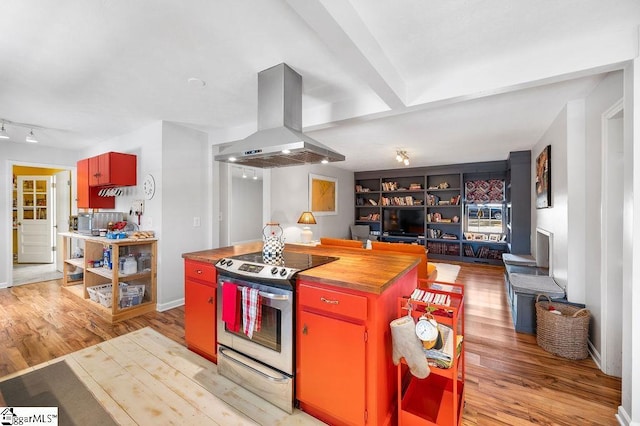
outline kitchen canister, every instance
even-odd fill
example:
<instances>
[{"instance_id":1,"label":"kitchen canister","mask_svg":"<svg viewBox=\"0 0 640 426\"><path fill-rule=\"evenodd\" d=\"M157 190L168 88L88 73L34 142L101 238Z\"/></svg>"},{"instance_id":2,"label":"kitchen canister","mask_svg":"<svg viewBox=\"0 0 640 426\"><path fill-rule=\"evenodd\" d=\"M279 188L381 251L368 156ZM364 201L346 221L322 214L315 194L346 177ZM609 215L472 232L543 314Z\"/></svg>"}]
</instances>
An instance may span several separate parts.
<instances>
[{"instance_id":1,"label":"kitchen canister","mask_svg":"<svg viewBox=\"0 0 640 426\"><path fill-rule=\"evenodd\" d=\"M123 269L123 273L128 275L129 274L135 274L137 271L137 266L138 268L137 262L134 256L130 255L125 258Z\"/></svg>"},{"instance_id":2,"label":"kitchen canister","mask_svg":"<svg viewBox=\"0 0 640 426\"><path fill-rule=\"evenodd\" d=\"M282 262L284 246L283 230L278 223L268 223L263 229L263 235L264 237L262 253L264 263L277 264Z\"/></svg>"}]
</instances>

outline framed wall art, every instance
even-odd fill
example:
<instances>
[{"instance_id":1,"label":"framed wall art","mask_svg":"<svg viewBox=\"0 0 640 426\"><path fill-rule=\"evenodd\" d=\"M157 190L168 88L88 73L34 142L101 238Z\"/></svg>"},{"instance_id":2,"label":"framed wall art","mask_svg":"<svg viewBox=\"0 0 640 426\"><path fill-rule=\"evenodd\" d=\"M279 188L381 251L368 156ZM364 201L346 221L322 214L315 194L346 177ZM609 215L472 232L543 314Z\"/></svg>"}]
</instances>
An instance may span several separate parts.
<instances>
[{"instance_id":1,"label":"framed wall art","mask_svg":"<svg viewBox=\"0 0 640 426\"><path fill-rule=\"evenodd\" d=\"M536 160L536 176L535 181L536 203L536 208L539 209L551 207L551 145L547 145L538 156Z\"/></svg>"},{"instance_id":2,"label":"framed wall art","mask_svg":"<svg viewBox=\"0 0 640 426\"><path fill-rule=\"evenodd\" d=\"M309 174L309 206L314 215L336 215L338 210L338 195L337 180L336 178L312 174Z\"/></svg>"}]
</instances>

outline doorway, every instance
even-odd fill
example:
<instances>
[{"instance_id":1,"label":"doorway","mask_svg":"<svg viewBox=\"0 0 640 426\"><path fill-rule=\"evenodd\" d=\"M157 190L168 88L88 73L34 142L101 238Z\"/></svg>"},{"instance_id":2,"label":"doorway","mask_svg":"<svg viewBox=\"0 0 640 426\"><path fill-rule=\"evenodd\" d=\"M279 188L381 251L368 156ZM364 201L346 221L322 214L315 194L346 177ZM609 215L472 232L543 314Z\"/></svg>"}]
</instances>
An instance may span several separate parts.
<instances>
[{"instance_id":1,"label":"doorway","mask_svg":"<svg viewBox=\"0 0 640 426\"><path fill-rule=\"evenodd\" d=\"M12 267L8 277L8 282L12 286L61 278L63 258L58 230L67 231L72 202L71 189L71 169L44 165L12 164L12 214L13 218L12 237Z\"/></svg>"},{"instance_id":2,"label":"doorway","mask_svg":"<svg viewBox=\"0 0 640 426\"><path fill-rule=\"evenodd\" d=\"M622 377L622 312L620 308L623 304L622 298L623 290L622 286L623 278L623 222L624 200L623 186L624 178L624 158L623 127L624 111L621 99L602 115L602 150L601 161L602 173L601 192L602 217L600 230L601 236L601 274L600 278L601 286L601 318L602 324L600 330L601 352L601 369L606 374L618 377Z\"/></svg>"}]
</instances>

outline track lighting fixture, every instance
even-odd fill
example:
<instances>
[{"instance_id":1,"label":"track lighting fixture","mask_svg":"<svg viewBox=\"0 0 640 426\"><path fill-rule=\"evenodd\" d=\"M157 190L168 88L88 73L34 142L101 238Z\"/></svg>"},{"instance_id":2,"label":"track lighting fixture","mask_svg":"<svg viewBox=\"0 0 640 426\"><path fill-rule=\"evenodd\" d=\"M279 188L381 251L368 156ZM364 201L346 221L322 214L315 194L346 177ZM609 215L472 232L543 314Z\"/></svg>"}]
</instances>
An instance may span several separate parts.
<instances>
[{"instance_id":1,"label":"track lighting fixture","mask_svg":"<svg viewBox=\"0 0 640 426\"><path fill-rule=\"evenodd\" d=\"M29 143L38 143L38 141L35 136L32 129L31 129L29 134L26 136L25 141Z\"/></svg>"},{"instance_id":2,"label":"track lighting fixture","mask_svg":"<svg viewBox=\"0 0 640 426\"><path fill-rule=\"evenodd\" d=\"M407 155L406 151L402 150L398 150L396 153L396 159L398 162L402 162L405 166L408 166L410 164L408 155Z\"/></svg>"},{"instance_id":3,"label":"track lighting fixture","mask_svg":"<svg viewBox=\"0 0 640 426\"><path fill-rule=\"evenodd\" d=\"M242 178L245 179L247 178L247 175L245 170L243 167L242 172Z\"/></svg>"},{"instance_id":4,"label":"track lighting fixture","mask_svg":"<svg viewBox=\"0 0 640 426\"><path fill-rule=\"evenodd\" d=\"M33 131L34 128L39 129L43 129L43 127L38 126L26 123L22 123L16 122L2 118L0 118L2 122L0 129L0 139L11 139L11 138L6 129L6 125L24 128L29 129L29 132L24 140L28 143L38 143L38 140L35 135Z\"/></svg>"},{"instance_id":5,"label":"track lighting fixture","mask_svg":"<svg viewBox=\"0 0 640 426\"><path fill-rule=\"evenodd\" d=\"M3 120L2 126L0 132L0 139L9 139L9 136L5 129L4 121Z\"/></svg>"},{"instance_id":6,"label":"track lighting fixture","mask_svg":"<svg viewBox=\"0 0 640 426\"><path fill-rule=\"evenodd\" d=\"M255 170L253 170L253 175L252 179L255 180L257 180L257 175Z\"/></svg>"}]
</instances>

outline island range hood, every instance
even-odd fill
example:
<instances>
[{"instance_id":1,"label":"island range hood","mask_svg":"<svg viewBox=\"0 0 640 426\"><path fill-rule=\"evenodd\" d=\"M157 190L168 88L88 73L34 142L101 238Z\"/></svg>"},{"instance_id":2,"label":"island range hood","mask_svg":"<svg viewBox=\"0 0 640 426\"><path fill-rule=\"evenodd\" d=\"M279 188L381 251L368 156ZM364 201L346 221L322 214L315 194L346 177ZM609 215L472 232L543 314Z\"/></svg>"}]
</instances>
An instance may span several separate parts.
<instances>
[{"instance_id":1,"label":"island range hood","mask_svg":"<svg viewBox=\"0 0 640 426\"><path fill-rule=\"evenodd\" d=\"M260 72L258 76L258 130L243 140L232 143L221 149L220 153L213 158L217 161L228 162L258 168L268 168L327 162L345 161L345 157L310 137L302 133L302 77L287 65L283 63Z\"/></svg>"}]
</instances>

